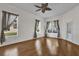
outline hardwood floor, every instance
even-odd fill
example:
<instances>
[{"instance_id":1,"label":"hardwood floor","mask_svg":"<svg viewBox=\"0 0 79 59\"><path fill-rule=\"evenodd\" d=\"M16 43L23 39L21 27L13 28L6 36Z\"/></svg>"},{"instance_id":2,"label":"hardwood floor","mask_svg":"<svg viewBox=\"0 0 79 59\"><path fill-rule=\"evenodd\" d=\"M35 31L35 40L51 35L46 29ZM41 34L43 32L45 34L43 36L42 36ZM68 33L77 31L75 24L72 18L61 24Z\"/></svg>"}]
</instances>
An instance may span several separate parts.
<instances>
[{"instance_id":1,"label":"hardwood floor","mask_svg":"<svg viewBox=\"0 0 79 59\"><path fill-rule=\"evenodd\" d=\"M27 41L14 44L2 47L0 47L0 56L79 56L79 45L74 44L68 41L62 39L50 38L38 38L40 39L31 40Z\"/></svg>"}]
</instances>

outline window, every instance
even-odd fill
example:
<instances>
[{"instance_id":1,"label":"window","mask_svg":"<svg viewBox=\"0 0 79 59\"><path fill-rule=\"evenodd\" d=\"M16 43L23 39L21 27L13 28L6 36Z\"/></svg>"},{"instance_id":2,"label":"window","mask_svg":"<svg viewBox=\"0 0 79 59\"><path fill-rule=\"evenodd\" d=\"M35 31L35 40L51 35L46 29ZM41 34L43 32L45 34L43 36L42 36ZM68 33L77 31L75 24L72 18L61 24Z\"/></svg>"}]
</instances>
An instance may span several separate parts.
<instances>
[{"instance_id":1,"label":"window","mask_svg":"<svg viewBox=\"0 0 79 59\"><path fill-rule=\"evenodd\" d=\"M57 33L57 25L55 21L50 21L48 27L48 33Z\"/></svg>"},{"instance_id":2,"label":"window","mask_svg":"<svg viewBox=\"0 0 79 59\"><path fill-rule=\"evenodd\" d=\"M47 21L46 26L45 33L45 37L47 37L48 32L50 34L55 33L53 34L57 34L57 37L60 37L60 29L59 24L59 20L56 20L52 21Z\"/></svg>"},{"instance_id":3,"label":"window","mask_svg":"<svg viewBox=\"0 0 79 59\"><path fill-rule=\"evenodd\" d=\"M72 24L73 26L72 22L68 22L70 23L67 23L67 34L66 35L67 39L72 39Z\"/></svg>"},{"instance_id":4,"label":"window","mask_svg":"<svg viewBox=\"0 0 79 59\"><path fill-rule=\"evenodd\" d=\"M2 29L4 32L5 37L14 36L12 35L17 35L18 31L18 30L17 26L18 28L17 24L18 20L18 15L8 12L4 11L2 13L3 17L2 22L2 27L3 25Z\"/></svg>"}]
</instances>

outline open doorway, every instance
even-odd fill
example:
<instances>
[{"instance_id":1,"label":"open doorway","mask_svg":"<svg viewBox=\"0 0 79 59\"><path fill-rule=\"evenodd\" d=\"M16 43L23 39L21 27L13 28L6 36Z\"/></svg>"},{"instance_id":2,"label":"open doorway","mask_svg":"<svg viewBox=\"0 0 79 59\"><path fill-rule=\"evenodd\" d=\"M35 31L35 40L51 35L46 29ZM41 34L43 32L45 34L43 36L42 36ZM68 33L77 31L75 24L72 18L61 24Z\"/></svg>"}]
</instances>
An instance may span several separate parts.
<instances>
[{"instance_id":1,"label":"open doorway","mask_svg":"<svg viewBox=\"0 0 79 59\"><path fill-rule=\"evenodd\" d=\"M72 39L72 27L73 23L72 22L68 22L67 24L67 28L66 39Z\"/></svg>"}]
</instances>

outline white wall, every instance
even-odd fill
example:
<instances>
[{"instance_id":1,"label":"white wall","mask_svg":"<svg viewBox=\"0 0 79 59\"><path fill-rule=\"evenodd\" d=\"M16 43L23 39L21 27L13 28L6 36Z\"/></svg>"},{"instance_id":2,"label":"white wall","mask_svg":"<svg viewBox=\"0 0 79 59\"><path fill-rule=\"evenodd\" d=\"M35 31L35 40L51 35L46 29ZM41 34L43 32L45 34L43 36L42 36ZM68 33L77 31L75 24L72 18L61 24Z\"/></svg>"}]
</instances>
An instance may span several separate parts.
<instances>
[{"instance_id":1,"label":"white wall","mask_svg":"<svg viewBox=\"0 0 79 59\"><path fill-rule=\"evenodd\" d=\"M22 41L28 40L33 38L34 29L35 23L35 19L41 20L42 24L43 27L44 22L43 24L43 19L28 12L20 9L16 7L6 4L0 4L0 32L1 30L1 26L2 14L2 10L11 12L12 13L19 14L18 27L18 36L11 37L6 39L6 42L1 45L0 46L8 45L11 44ZM41 32L39 36L39 37L42 36L43 36L43 31L44 33L43 29L44 30L42 26Z\"/></svg>"},{"instance_id":2,"label":"white wall","mask_svg":"<svg viewBox=\"0 0 79 59\"><path fill-rule=\"evenodd\" d=\"M79 45L79 6L76 7L70 11L61 16L60 21L60 27L61 33L61 37L67 40ZM66 33L67 29L66 25L68 22L72 22L72 39L66 39Z\"/></svg>"}]
</instances>

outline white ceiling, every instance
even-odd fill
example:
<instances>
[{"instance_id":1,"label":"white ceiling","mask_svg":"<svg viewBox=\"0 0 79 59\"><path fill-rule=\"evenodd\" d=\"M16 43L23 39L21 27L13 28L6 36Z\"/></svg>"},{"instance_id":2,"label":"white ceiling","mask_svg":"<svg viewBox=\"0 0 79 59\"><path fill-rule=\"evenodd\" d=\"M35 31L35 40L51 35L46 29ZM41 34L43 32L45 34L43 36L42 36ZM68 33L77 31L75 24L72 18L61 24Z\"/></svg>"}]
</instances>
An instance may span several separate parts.
<instances>
[{"instance_id":1,"label":"white ceiling","mask_svg":"<svg viewBox=\"0 0 79 59\"><path fill-rule=\"evenodd\" d=\"M52 10L51 11L47 11L44 13L40 12L42 11L36 12L35 11L39 8L37 8L33 5L42 5L39 3L13 3L15 4L10 4L12 5L20 8L24 10L32 13L41 17L46 18L52 17L59 16L67 12L79 4L77 3L49 3L48 5Z\"/></svg>"}]
</instances>

